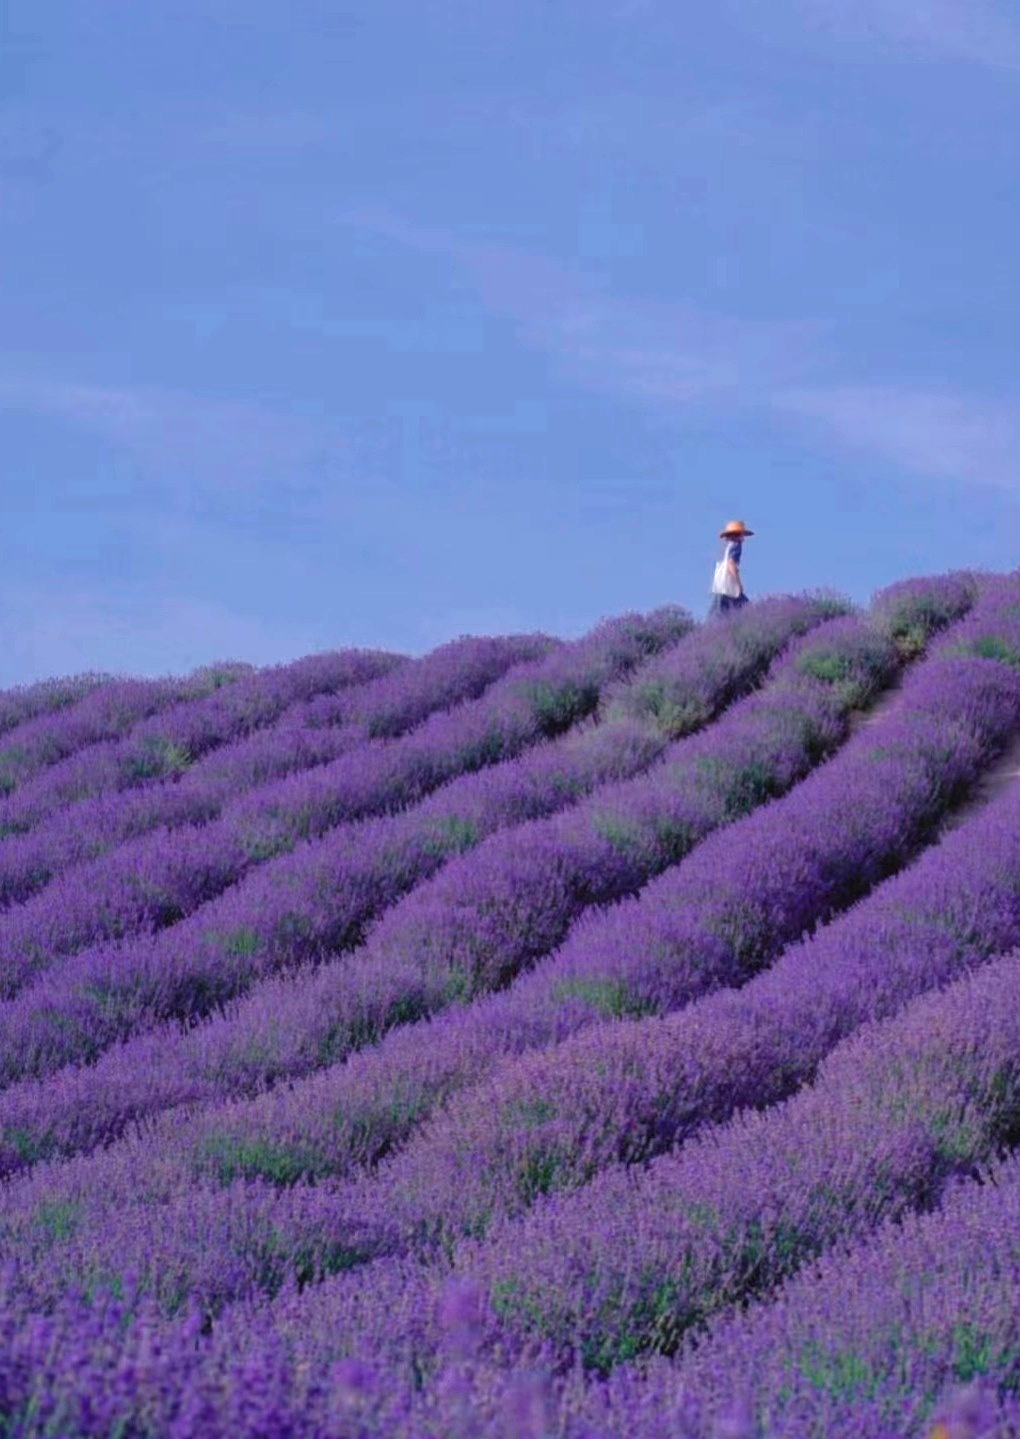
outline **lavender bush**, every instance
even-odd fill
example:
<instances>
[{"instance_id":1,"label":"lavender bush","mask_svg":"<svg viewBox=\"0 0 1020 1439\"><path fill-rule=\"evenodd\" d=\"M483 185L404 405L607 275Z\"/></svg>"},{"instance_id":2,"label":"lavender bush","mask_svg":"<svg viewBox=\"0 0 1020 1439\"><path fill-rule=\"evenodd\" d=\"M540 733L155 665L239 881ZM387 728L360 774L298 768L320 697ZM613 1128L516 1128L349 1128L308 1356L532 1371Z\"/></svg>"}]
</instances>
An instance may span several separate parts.
<instances>
[{"instance_id":1,"label":"lavender bush","mask_svg":"<svg viewBox=\"0 0 1020 1439\"><path fill-rule=\"evenodd\" d=\"M112 680L110 675L89 672L62 678L47 679L36 683L0 690L0 736L25 722L52 711L65 709Z\"/></svg>"},{"instance_id":2,"label":"lavender bush","mask_svg":"<svg viewBox=\"0 0 1020 1439\"><path fill-rule=\"evenodd\" d=\"M200 671L188 679L144 680L120 679L95 687L70 707L43 711L17 725L3 736L0 752L0 795L8 795L35 773L74 755L76 751L124 733L140 721L174 705L207 695L239 679L250 667L225 666L213 671ZM9 801L0 803L0 835L9 830L11 807Z\"/></svg>"}]
</instances>

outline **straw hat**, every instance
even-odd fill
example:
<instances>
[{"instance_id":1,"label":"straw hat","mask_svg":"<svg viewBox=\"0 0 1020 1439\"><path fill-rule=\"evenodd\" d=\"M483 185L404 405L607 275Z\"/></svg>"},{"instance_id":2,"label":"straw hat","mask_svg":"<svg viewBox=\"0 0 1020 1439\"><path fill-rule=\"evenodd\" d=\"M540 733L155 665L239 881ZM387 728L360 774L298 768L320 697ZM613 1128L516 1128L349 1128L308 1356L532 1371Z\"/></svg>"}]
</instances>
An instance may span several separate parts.
<instances>
[{"instance_id":1,"label":"straw hat","mask_svg":"<svg viewBox=\"0 0 1020 1439\"><path fill-rule=\"evenodd\" d=\"M730 520L720 533L720 538L726 539L737 537L743 537L753 535L753 531L747 528L743 520Z\"/></svg>"}]
</instances>

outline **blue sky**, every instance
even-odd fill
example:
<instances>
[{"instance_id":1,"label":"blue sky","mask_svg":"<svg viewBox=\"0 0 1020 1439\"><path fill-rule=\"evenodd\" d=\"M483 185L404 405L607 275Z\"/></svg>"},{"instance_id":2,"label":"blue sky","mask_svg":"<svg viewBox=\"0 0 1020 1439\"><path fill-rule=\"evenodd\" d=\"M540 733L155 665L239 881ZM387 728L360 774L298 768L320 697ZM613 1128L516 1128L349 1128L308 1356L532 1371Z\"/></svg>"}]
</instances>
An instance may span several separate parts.
<instances>
[{"instance_id":1,"label":"blue sky","mask_svg":"<svg viewBox=\"0 0 1020 1439\"><path fill-rule=\"evenodd\" d=\"M227 657L264 663L352 643L418 652L460 632L583 631L600 616L675 600L702 614L721 522L741 516L758 532L744 552L750 594L831 583L859 598L899 576L968 565L1013 567L1019 506L1020 12L1004 0L718 0L711 7L665 0L87 0L4 0L0 23L0 685L90 668L157 674Z\"/></svg>"}]
</instances>

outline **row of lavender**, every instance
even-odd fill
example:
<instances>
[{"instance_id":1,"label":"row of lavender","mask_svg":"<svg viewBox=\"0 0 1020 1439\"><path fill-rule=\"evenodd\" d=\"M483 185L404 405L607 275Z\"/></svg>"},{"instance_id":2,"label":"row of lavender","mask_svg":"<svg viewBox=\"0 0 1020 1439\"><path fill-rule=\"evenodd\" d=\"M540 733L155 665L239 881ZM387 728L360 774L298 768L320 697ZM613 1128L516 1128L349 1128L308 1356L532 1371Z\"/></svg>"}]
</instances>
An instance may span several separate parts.
<instances>
[{"instance_id":1,"label":"row of lavender","mask_svg":"<svg viewBox=\"0 0 1020 1439\"><path fill-rule=\"evenodd\" d=\"M4 960L3 991L9 995L58 957L107 938L171 924L231 884L260 861L344 821L404 806L462 771L478 768L524 748L544 733L555 732L595 709L601 686L688 630L690 622L681 612L666 610L647 617L631 616L599 627L589 638L508 670L480 699L436 713L402 739L367 741L331 764L283 780L271 790L241 797L221 821L145 835L92 862L75 867L38 895L0 916L0 952Z\"/></svg>"},{"instance_id":2,"label":"row of lavender","mask_svg":"<svg viewBox=\"0 0 1020 1439\"><path fill-rule=\"evenodd\" d=\"M485 987L540 953L539 936L550 949L583 906L634 889L710 829L789 785L841 737L850 710L890 676L894 655L890 643L856 620L832 620L776 662L770 684L740 705L701 740L678 741L648 778L599 790L593 800L564 813L565 826L552 826L540 847L535 824L508 830L448 867L450 885L440 875L390 912L359 956L336 961L307 979L267 984L232 1012L184 1036L171 1032L138 1040L87 1071L63 1076L58 1102L41 1086L24 1086L0 1102L5 1130L18 1132L22 1154L93 1141L157 1105L224 1094L321 1065L400 1020L456 999L454 936L434 898L435 888L457 906L457 926L473 910L499 921L499 963L475 970L469 989ZM788 602L759 609L716 635L692 637L655 668L669 668L674 707L710 712L712 697L746 684L790 634L810 623L811 610ZM106 980L104 1013L95 1013L47 984L0 1012L6 1047L24 1072L67 1056L78 1031L94 1046L113 1014ZM562 743L505 768L505 779L545 794L547 810L569 799L563 779L550 788L551 760L578 747ZM597 742L618 756L625 745L645 759L627 727L616 722L580 740L589 751ZM124 974L136 1007L141 978L133 967ZM965 587L956 587L952 607L965 604ZM485 796L492 810L494 770ZM440 919L428 944L428 920Z\"/></svg>"},{"instance_id":3,"label":"row of lavender","mask_svg":"<svg viewBox=\"0 0 1020 1439\"><path fill-rule=\"evenodd\" d=\"M0 691L0 736L24 723L47 713L66 709L101 687L113 683L112 675L94 672L86 672L77 675L48 679L34 683L16 686Z\"/></svg>"},{"instance_id":4,"label":"row of lavender","mask_svg":"<svg viewBox=\"0 0 1020 1439\"><path fill-rule=\"evenodd\" d=\"M0 795L7 795L39 771L72 757L78 750L125 734L137 723L175 705L202 699L250 674L250 666L233 664L204 668L185 678L153 680L119 679L87 688L71 705L45 706L28 716L6 732L0 752ZM0 805L0 834L6 832L4 807Z\"/></svg>"},{"instance_id":5,"label":"row of lavender","mask_svg":"<svg viewBox=\"0 0 1020 1439\"><path fill-rule=\"evenodd\" d=\"M283 1282L346 1266L406 1242L393 1226L395 1193L391 1174L368 1186L298 1186L283 1195L263 1184L237 1185L222 1192L186 1185L188 1172L160 1142L141 1152L137 1143L89 1161L44 1170L9 1191L3 1211L8 1249L24 1259L19 1281L37 1302L56 1301L69 1285L121 1282L128 1273L154 1287L171 1310L190 1296L211 1311L229 1300L278 1288ZM862 810L865 818L842 837L838 815L824 834L805 832L799 853L840 878L812 891L816 909L788 915L787 924L809 923L862 883L857 870L887 866L911 850L923 825L951 801L955 789L1020 716L1020 680L1009 666L963 656L928 660L903 698L905 716L886 738L900 740L901 761L913 756L931 760L931 736L922 719L936 705L944 710L940 761L955 767L956 785L934 786L907 766L911 779L891 789L889 773L879 775L890 797ZM1006 604L983 602L969 631L966 622L951 632L951 643L962 651L988 637L1014 639L1016 595L1008 595ZM834 784L867 784L872 749L857 744L818 773ZM789 842L789 801L782 801L761 812L772 847ZM380 1321L389 1295L359 1282L355 1287ZM60 1207L62 1233L37 1222L39 1205ZM732 837L753 820L732 826ZM418 1285L432 1283L423 1272Z\"/></svg>"},{"instance_id":6,"label":"row of lavender","mask_svg":"<svg viewBox=\"0 0 1020 1439\"><path fill-rule=\"evenodd\" d=\"M211 692L172 702L89 736L66 736L65 753L58 761L43 766L0 803L0 836L24 835L63 808L166 779L177 780L197 761L239 738L254 734L290 712L310 711L323 701L346 704L345 690L366 685L407 665L401 657L384 653L350 650L311 656L294 663L251 673L227 686L223 681ZM499 646L514 655L517 645L512 637ZM80 729L79 705L64 722L75 719ZM541 643L536 637L523 637L523 645ZM86 820L91 812L88 807L75 810Z\"/></svg>"},{"instance_id":7,"label":"row of lavender","mask_svg":"<svg viewBox=\"0 0 1020 1439\"><path fill-rule=\"evenodd\" d=\"M526 636L497 640L465 640L446 645L415 662L357 651L320 655L256 675L205 701L176 705L158 718L133 727L121 740L92 745L44 773L5 803L0 822L8 837L0 853L0 901L25 900L63 870L158 826L205 822L218 816L224 803L247 788L313 764L327 763L366 738L395 737L435 711L475 697L513 666L536 658L554 647L542 637Z\"/></svg>"},{"instance_id":8,"label":"row of lavender","mask_svg":"<svg viewBox=\"0 0 1020 1439\"><path fill-rule=\"evenodd\" d=\"M957 1433L999 1433L995 1391L1020 1392L1020 1313L1015 1296L1020 1256L1020 1164L1015 1158L985 1169L978 1179L952 1181L938 1211L902 1215L859 1244L839 1247L788 1284L771 1300L718 1323L710 1337L687 1349L678 1363L656 1365L650 1372L631 1369L588 1397L588 1411L612 1434L657 1439L657 1428L633 1423L635 1413L688 1409L691 1434L701 1439L733 1404L734 1375L741 1375L748 1438L764 1430L792 1432L818 1439L845 1432L920 1433L937 1414L939 1397L952 1385L981 1383L986 1403L956 1414ZM1016 955L994 966L977 986L964 983L953 996L920 1008L914 1019L955 1027L963 1008L996 1001L998 981L1016 989L1019 972ZM982 1101L977 1088L959 1094L963 1111ZM983 1040L975 1025L971 1039Z\"/></svg>"}]
</instances>

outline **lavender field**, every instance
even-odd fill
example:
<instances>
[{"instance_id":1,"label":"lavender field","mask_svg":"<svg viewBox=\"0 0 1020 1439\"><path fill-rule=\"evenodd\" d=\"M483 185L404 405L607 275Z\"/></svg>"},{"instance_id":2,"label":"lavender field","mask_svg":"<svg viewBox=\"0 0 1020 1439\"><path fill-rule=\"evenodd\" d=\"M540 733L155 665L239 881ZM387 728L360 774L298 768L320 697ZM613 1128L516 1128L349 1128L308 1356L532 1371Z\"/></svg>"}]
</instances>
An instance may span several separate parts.
<instances>
[{"instance_id":1,"label":"lavender field","mask_svg":"<svg viewBox=\"0 0 1020 1439\"><path fill-rule=\"evenodd\" d=\"M1020 1435L1020 778L1020 572L910 578L856 606L832 593L775 596L703 625L675 606L604 621L577 641L530 635L456 640L418 659L367 650L332 651L266 670L233 663L157 682L84 674L0 695L0 1439L828 1439L987 1439Z\"/></svg>"}]
</instances>

